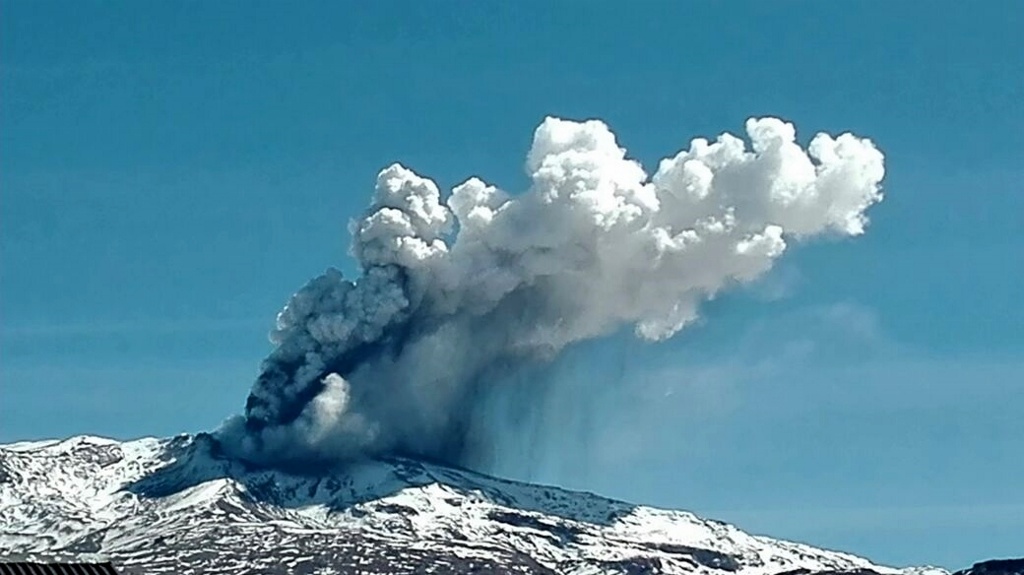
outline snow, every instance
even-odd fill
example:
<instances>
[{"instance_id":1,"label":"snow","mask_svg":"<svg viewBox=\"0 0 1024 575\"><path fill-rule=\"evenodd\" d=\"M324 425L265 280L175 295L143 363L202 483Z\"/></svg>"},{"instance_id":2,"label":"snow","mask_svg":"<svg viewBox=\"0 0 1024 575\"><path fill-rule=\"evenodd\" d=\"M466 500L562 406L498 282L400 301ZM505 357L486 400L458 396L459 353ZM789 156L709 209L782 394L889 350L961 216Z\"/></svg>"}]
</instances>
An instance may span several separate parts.
<instances>
[{"instance_id":1,"label":"snow","mask_svg":"<svg viewBox=\"0 0 1024 575\"><path fill-rule=\"evenodd\" d=\"M211 456L208 437L181 436L169 439L149 438L125 442L93 437L0 445L0 499L0 547L14 554L100 552L127 566L145 563L148 573L200 573L213 560L219 573L240 573L254 565L269 565L282 558L309 573L342 573L346 564L373 574L376 566L430 562L456 573L471 563L501 564L509 572L535 572L540 569L569 574L624 572L620 564L652 560L663 573L736 573L740 575L772 575L795 569L818 571L862 568L886 575L949 575L936 568L893 569L856 556L745 533L732 525L699 517L691 513L636 506L591 494L498 479L466 471L405 460L368 462L318 478L250 468Z\"/></svg>"},{"instance_id":2,"label":"snow","mask_svg":"<svg viewBox=\"0 0 1024 575\"><path fill-rule=\"evenodd\" d=\"M15 442L3 445L3 449L13 452L17 452L32 451L51 446L60 442L60 440L54 439L50 439L46 440L40 440Z\"/></svg>"}]
</instances>

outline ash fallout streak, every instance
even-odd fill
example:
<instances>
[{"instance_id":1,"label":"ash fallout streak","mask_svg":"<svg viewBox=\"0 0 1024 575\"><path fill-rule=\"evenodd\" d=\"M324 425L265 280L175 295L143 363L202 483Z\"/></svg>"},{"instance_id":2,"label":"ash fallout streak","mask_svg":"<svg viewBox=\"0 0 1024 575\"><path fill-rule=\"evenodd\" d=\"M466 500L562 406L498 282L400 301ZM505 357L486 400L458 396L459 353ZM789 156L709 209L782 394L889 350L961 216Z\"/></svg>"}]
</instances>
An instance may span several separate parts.
<instances>
[{"instance_id":1,"label":"ash fallout streak","mask_svg":"<svg viewBox=\"0 0 1024 575\"><path fill-rule=\"evenodd\" d=\"M525 164L532 183L525 192L512 195L473 177L443 197L435 183L396 163L379 173L369 210L350 226L353 254L361 266L361 276L350 281L331 268L299 290L280 313L270 339L275 345L251 391L244 414L228 420L217 433L224 447L238 456L262 465L331 464L360 458L406 455L466 466L488 445L487 429L474 414L487 390L521 368L550 360L567 346L631 324L640 339L658 340L670 337L696 319L700 303L728 287L754 280L769 270L790 243L824 235L857 236L865 231L867 208L882 199L883 155L870 141L848 134L818 134L802 149L791 124L772 118L749 119L745 127L749 142L724 132L714 142L694 138L688 149L662 161L651 177L620 148L613 133L600 121L578 122L547 118L537 129Z\"/></svg>"}]
</instances>

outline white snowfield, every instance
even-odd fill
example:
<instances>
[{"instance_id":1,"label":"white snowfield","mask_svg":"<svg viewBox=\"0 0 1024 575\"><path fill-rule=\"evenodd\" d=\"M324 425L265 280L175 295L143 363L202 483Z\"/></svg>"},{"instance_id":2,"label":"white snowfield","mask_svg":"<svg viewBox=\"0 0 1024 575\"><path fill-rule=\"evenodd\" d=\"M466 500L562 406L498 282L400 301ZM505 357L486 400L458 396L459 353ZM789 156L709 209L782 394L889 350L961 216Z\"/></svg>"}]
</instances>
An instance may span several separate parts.
<instances>
[{"instance_id":1,"label":"white snowfield","mask_svg":"<svg viewBox=\"0 0 1024 575\"><path fill-rule=\"evenodd\" d=\"M947 571L932 568L894 569L852 555L746 533L726 523L704 519L690 513L636 506L590 494L497 479L466 471L406 460L370 462L314 477L245 468L242 464L218 457L215 441L203 435L121 442L94 437L0 445L0 555L45 557L92 554L108 557L128 572L163 573L466 573L700 573L764 575L803 570L811 572L870 570L883 575L945 575Z\"/></svg>"}]
</instances>

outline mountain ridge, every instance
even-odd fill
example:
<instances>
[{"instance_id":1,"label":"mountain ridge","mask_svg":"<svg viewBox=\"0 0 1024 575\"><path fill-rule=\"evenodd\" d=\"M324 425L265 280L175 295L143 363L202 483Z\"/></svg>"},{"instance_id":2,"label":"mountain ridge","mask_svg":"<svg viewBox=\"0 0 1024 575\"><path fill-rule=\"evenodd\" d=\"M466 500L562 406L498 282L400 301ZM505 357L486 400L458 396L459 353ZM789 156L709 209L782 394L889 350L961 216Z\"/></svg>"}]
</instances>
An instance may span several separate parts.
<instances>
[{"instance_id":1,"label":"mountain ridge","mask_svg":"<svg viewBox=\"0 0 1024 575\"><path fill-rule=\"evenodd\" d=\"M816 573L874 573L880 575L950 575L947 570L931 567L900 569L879 565L855 555L746 533L725 522L701 518L691 513L636 505L588 493L496 478L466 470L401 458L361 462L317 477L257 468L223 456L211 435L182 435L169 438L147 438L125 441L89 436L0 445L0 547L11 557L103 556L130 572L144 567L146 573L291 573L327 575L337 573L420 573L428 564L434 573L537 573L568 574L699 573L711 575L768 575Z\"/></svg>"}]
</instances>

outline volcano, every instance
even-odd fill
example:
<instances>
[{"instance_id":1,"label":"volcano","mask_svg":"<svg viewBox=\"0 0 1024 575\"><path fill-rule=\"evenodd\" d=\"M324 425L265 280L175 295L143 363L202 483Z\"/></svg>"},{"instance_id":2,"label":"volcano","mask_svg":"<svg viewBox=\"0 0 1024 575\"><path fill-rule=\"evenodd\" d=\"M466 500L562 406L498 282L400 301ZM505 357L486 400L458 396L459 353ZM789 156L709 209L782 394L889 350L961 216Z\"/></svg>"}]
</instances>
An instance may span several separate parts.
<instances>
[{"instance_id":1,"label":"volcano","mask_svg":"<svg viewBox=\"0 0 1024 575\"><path fill-rule=\"evenodd\" d=\"M829 573L949 575L939 568L893 569L853 555L746 533L731 525L689 513L634 505L586 493L500 479L466 470L409 459L379 459L347 464L344 468L285 472L256 468L225 455L211 434L124 441L84 436L58 441L19 442L0 446L0 544L5 560L103 559L112 561L123 573L216 574L268 573L333 574L491 573L496 574L672 574L759 575Z\"/></svg>"}]
</instances>

